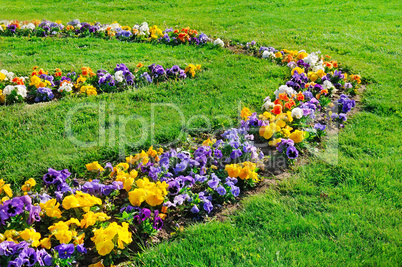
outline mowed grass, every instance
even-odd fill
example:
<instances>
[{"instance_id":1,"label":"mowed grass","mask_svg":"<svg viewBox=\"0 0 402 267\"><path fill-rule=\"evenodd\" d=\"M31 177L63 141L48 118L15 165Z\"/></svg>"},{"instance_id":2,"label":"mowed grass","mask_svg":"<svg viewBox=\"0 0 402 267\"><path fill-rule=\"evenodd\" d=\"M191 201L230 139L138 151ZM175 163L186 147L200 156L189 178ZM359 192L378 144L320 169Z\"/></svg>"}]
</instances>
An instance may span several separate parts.
<instances>
[{"instance_id":1,"label":"mowed grass","mask_svg":"<svg viewBox=\"0 0 402 267\"><path fill-rule=\"evenodd\" d=\"M314 158L310 164L297 168L293 177L268 190L264 193L245 198L242 202L242 208L224 222L216 221L190 226L172 242L165 242L146 251L127 265L164 266L355 266L400 266L401 260L402 205L400 176L401 172L400 147L390 125L400 122L395 117L380 121L376 116L369 113L362 113L355 117L340 135L338 164L332 165ZM388 143L377 143L379 133L374 130L376 124L380 124L385 129L381 134Z\"/></svg>"},{"instance_id":2,"label":"mowed grass","mask_svg":"<svg viewBox=\"0 0 402 267\"><path fill-rule=\"evenodd\" d=\"M27 4L20 1L5 0L0 9L1 18L25 20L42 18L67 21L76 18L106 22L118 21L130 25L147 21L151 24L186 27L190 26L211 35L242 42L253 40L279 48L313 51L319 50L330 55L353 73L360 74L369 83L363 96L362 111L351 118L339 137L339 162L334 166L313 157L310 164L296 168L293 177L264 193L245 199L241 210L224 222L215 221L190 227L174 241L161 244L140 254L133 264L152 266L254 266L298 266L398 266L402 264L401 194L402 190L401 133L402 118L401 67L401 1L323 1L318 4L312 1L159 1L136 3L129 1L66 1L55 3L44 1ZM230 115L232 123L236 121L238 100L257 111L264 97L275 89L285 79L286 71L262 60L234 55L224 51L189 47L169 47L104 41L96 39L64 40L27 40L2 38L0 60L2 68L24 71L34 64L46 68L61 66L66 69L87 64L94 68L103 67L108 69L121 62L134 65L141 61L145 63L175 64L200 63L207 69L195 79L178 84L162 84L145 88L138 91L81 99L65 100L43 106L18 105L0 108L0 120L2 144L0 175L10 182L22 180L30 176L39 177L48 166L70 168L81 173L85 162L118 158L118 145L108 145L110 128L106 128L105 145L88 148L77 147L63 137L65 113L77 104L88 102L96 105L104 101L106 106L115 105L114 111L105 111L105 116L137 114L149 120L151 104L155 102L176 103L187 117L195 113L213 119L216 114ZM96 141L99 128L96 108L76 115L74 131L81 140ZM159 114L157 142L174 141L181 128L177 124L175 112L162 109ZM141 134L133 123L131 129L137 141ZM211 126L217 129L230 122L221 121Z\"/></svg>"},{"instance_id":3,"label":"mowed grass","mask_svg":"<svg viewBox=\"0 0 402 267\"><path fill-rule=\"evenodd\" d=\"M5 48L14 45L13 56L3 61L3 67L21 74L28 74L29 66L37 65L49 70L60 67L64 70L80 70L80 66L91 66L94 71L101 68L112 71L116 64L125 63L132 69L140 62L146 65L156 63L168 67L178 64L183 68L190 63L202 64L202 71L194 79L153 85L121 93L105 94L93 97L63 99L55 102L31 105L24 104L0 107L2 133L0 140L3 144L1 152L0 175L11 182L20 183L28 177L40 178L50 167L58 169L67 168L75 172L83 172L86 163L97 160L101 162L121 160L130 153L136 153L141 149L145 149L152 144L175 144L186 139L188 134L197 131L209 132L237 126L239 107L245 105L258 109L261 105L261 100L280 85L288 74L285 69L249 56L232 54L224 49L196 48L187 46L171 47L88 39L68 40L48 39L27 40L6 38L1 46ZM74 57L78 62L70 64ZM32 52L36 60L32 61Z\"/></svg>"}]
</instances>

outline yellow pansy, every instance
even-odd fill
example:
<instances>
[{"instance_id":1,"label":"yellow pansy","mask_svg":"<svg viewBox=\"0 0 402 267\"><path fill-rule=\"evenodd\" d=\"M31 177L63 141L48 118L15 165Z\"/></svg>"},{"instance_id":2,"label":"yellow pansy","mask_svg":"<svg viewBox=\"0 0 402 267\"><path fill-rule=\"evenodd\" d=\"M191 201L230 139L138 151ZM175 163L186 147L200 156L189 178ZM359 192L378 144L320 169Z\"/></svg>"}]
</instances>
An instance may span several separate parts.
<instances>
[{"instance_id":1,"label":"yellow pansy","mask_svg":"<svg viewBox=\"0 0 402 267\"><path fill-rule=\"evenodd\" d=\"M291 72L291 73L293 76L295 72L296 72L300 74L304 73L304 69L300 68L301 67L298 67L294 68Z\"/></svg>"},{"instance_id":2,"label":"yellow pansy","mask_svg":"<svg viewBox=\"0 0 402 267\"><path fill-rule=\"evenodd\" d=\"M144 188L149 189L155 186L155 185L152 181L151 183L147 177L142 178L144 179L138 179L136 182L137 186L140 188Z\"/></svg>"},{"instance_id":3,"label":"yellow pansy","mask_svg":"<svg viewBox=\"0 0 402 267\"><path fill-rule=\"evenodd\" d=\"M6 75L1 72L0 73L0 82L4 80L5 80L6 76Z\"/></svg>"},{"instance_id":4,"label":"yellow pansy","mask_svg":"<svg viewBox=\"0 0 402 267\"><path fill-rule=\"evenodd\" d=\"M28 179L30 180L25 181L24 185L20 188L25 192L31 191L32 187L34 187L36 185L36 181L32 178Z\"/></svg>"},{"instance_id":5,"label":"yellow pansy","mask_svg":"<svg viewBox=\"0 0 402 267\"><path fill-rule=\"evenodd\" d=\"M238 177L241 171L241 167L236 164L230 164L232 165L227 165L225 166L225 170L227 171L229 176L233 178L234 178Z\"/></svg>"},{"instance_id":6,"label":"yellow pansy","mask_svg":"<svg viewBox=\"0 0 402 267\"><path fill-rule=\"evenodd\" d=\"M31 245L31 246L36 247L40 245L40 243L39 241L41 237L41 234L35 231L35 229L31 228L30 229L26 229L20 232L20 237L24 240L32 244Z\"/></svg>"},{"instance_id":7,"label":"yellow pansy","mask_svg":"<svg viewBox=\"0 0 402 267\"><path fill-rule=\"evenodd\" d=\"M5 95L2 94L2 90L0 88L0 103L4 103L5 101Z\"/></svg>"},{"instance_id":8,"label":"yellow pansy","mask_svg":"<svg viewBox=\"0 0 402 267\"><path fill-rule=\"evenodd\" d=\"M260 136L264 137L266 139L270 139L277 130L277 125L274 123L270 123L269 125L260 127L259 132Z\"/></svg>"},{"instance_id":9,"label":"yellow pansy","mask_svg":"<svg viewBox=\"0 0 402 267\"><path fill-rule=\"evenodd\" d=\"M270 120L272 116L273 115L269 112L265 111L264 113L259 115L260 119L265 120Z\"/></svg>"},{"instance_id":10,"label":"yellow pansy","mask_svg":"<svg viewBox=\"0 0 402 267\"><path fill-rule=\"evenodd\" d=\"M275 53L275 57L278 58L282 58L282 53L278 51L279 52Z\"/></svg>"},{"instance_id":11,"label":"yellow pansy","mask_svg":"<svg viewBox=\"0 0 402 267\"><path fill-rule=\"evenodd\" d=\"M134 178L130 177L128 177L123 183L123 189L124 189L128 192L130 191L134 182Z\"/></svg>"},{"instance_id":12,"label":"yellow pansy","mask_svg":"<svg viewBox=\"0 0 402 267\"><path fill-rule=\"evenodd\" d=\"M40 242L40 244L43 248L50 249L51 247L51 242L50 238L43 238Z\"/></svg>"},{"instance_id":13,"label":"yellow pansy","mask_svg":"<svg viewBox=\"0 0 402 267\"><path fill-rule=\"evenodd\" d=\"M112 251L114 247L114 243L110 240L105 240L96 244L96 248L98 252L99 255L104 256L108 254Z\"/></svg>"},{"instance_id":14,"label":"yellow pansy","mask_svg":"<svg viewBox=\"0 0 402 267\"><path fill-rule=\"evenodd\" d=\"M327 74L322 70L321 69L316 72L316 74L321 78Z\"/></svg>"},{"instance_id":15,"label":"yellow pansy","mask_svg":"<svg viewBox=\"0 0 402 267\"><path fill-rule=\"evenodd\" d=\"M83 215L83 219L81 219L81 228L89 228L87 227L94 225L97 221L102 222L107 220L111 218L106 214L102 212L97 213L91 212L93 211L89 211Z\"/></svg>"},{"instance_id":16,"label":"yellow pansy","mask_svg":"<svg viewBox=\"0 0 402 267\"><path fill-rule=\"evenodd\" d=\"M88 211L90 207L94 206L95 205L101 205L102 203L101 199L80 191L76 191L75 195L70 195L64 198L62 204L63 208L68 209L81 207L84 211Z\"/></svg>"},{"instance_id":17,"label":"yellow pansy","mask_svg":"<svg viewBox=\"0 0 402 267\"><path fill-rule=\"evenodd\" d=\"M59 242L63 244L69 244L72 239L73 235L72 231L66 230L61 230L63 231L59 231L54 235Z\"/></svg>"},{"instance_id":18,"label":"yellow pansy","mask_svg":"<svg viewBox=\"0 0 402 267\"><path fill-rule=\"evenodd\" d=\"M286 114L288 122L292 123L291 122L293 121L293 117L291 115L291 111L288 111Z\"/></svg>"},{"instance_id":19,"label":"yellow pansy","mask_svg":"<svg viewBox=\"0 0 402 267\"><path fill-rule=\"evenodd\" d=\"M147 194L144 188L138 188L134 190L130 192L129 193L129 199L130 203L134 206L140 206L143 201L145 201Z\"/></svg>"},{"instance_id":20,"label":"yellow pansy","mask_svg":"<svg viewBox=\"0 0 402 267\"><path fill-rule=\"evenodd\" d=\"M88 171L99 171L101 172L105 171L103 167L97 162L99 161L96 161L85 165Z\"/></svg>"},{"instance_id":21,"label":"yellow pansy","mask_svg":"<svg viewBox=\"0 0 402 267\"><path fill-rule=\"evenodd\" d=\"M163 191L156 187L153 187L153 188L147 191L146 202L148 204L152 206L156 206L162 204L164 200Z\"/></svg>"},{"instance_id":22,"label":"yellow pansy","mask_svg":"<svg viewBox=\"0 0 402 267\"><path fill-rule=\"evenodd\" d=\"M289 138L295 142L295 143L299 143L303 141L304 137L304 132L299 130L295 130L294 132L290 134Z\"/></svg>"},{"instance_id":23,"label":"yellow pansy","mask_svg":"<svg viewBox=\"0 0 402 267\"><path fill-rule=\"evenodd\" d=\"M276 123L278 127L279 126L280 128L284 128L286 126L286 122L282 120L278 120Z\"/></svg>"},{"instance_id":24,"label":"yellow pansy","mask_svg":"<svg viewBox=\"0 0 402 267\"><path fill-rule=\"evenodd\" d=\"M301 52L297 55L297 59L299 60L303 59L309 55L305 52Z\"/></svg>"},{"instance_id":25,"label":"yellow pansy","mask_svg":"<svg viewBox=\"0 0 402 267\"><path fill-rule=\"evenodd\" d=\"M317 80L319 76L318 77L317 73L313 72L309 72L308 75L308 79L313 82L315 82Z\"/></svg>"},{"instance_id":26,"label":"yellow pansy","mask_svg":"<svg viewBox=\"0 0 402 267\"><path fill-rule=\"evenodd\" d=\"M43 211L45 211L46 215L49 217L61 218L61 212L59 208L60 204L61 203L57 203L56 199L51 199L44 203L40 203L40 206Z\"/></svg>"},{"instance_id":27,"label":"yellow pansy","mask_svg":"<svg viewBox=\"0 0 402 267\"><path fill-rule=\"evenodd\" d=\"M240 115L242 119L246 120L247 121L249 116L253 115L252 114L250 110L248 108L244 107L241 111Z\"/></svg>"},{"instance_id":28,"label":"yellow pansy","mask_svg":"<svg viewBox=\"0 0 402 267\"><path fill-rule=\"evenodd\" d=\"M282 139L280 138L276 138L278 139L274 139L268 142L269 145L271 146L275 146L280 142L281 142ZM282 131L284 130L283 128Z\"/></svg>"},{"instance_id":29,"label":"yellow pansy","mask_svg":"<svg viewBox=\"0 0 402 267\"><path fill-rule=\"evenodd\" d=\"M215 143L216 141L216 139L210 140L210 138L206 139L208 140L203 141L202 146L209 146Z\"/></svg>"},{"instance_id":30,"label":"yellow pansy","mask_svg":"<svg viewBox=\"0 0 402 267\"><path fill-rule=\"evenodd\" d=\"M125 163L119 163L116 167L117 170L120 171L125 171L129 168L129 164Z\"/></svg>"}]
</instances>

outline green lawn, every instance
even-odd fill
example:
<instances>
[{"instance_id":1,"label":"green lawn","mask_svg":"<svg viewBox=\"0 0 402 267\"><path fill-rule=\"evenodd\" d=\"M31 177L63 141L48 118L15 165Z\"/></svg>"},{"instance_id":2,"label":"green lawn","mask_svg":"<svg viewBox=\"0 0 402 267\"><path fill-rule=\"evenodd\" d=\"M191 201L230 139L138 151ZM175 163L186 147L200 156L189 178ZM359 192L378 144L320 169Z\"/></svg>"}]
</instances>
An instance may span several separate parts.
<instances>
[{"instance_id":1,"label":"green lawn","mask_svg":"<svg viewBox=\"0 0 402 267\"><path fill-rule=\"evenodd\" d=\"M360 74L369 83L363 96L362 111L351 118L339 138L339 163L333 166L312 157L310 164L296 168L291 178L262 194L246 198L241 209L224 223L216 221L191 226L173 242L166 242L146 251L133 261L150 266L185 266L194 265L249 266L294 265L309 266L400 266L402 262L402 208L401 191L402 162L401 158L402 92L401 27L402 3L398 1L320 1L157 1L137 3L130 1L59 1L36 1L31 3L3 0L0 9L1 19L60 19L64 22L76 18L106 22L118 21L130 25L144 21L162 26L190 26L213 36L244 42L255 40L262 44L282 48L322 52L330 55L353 73ZM116 63L125 63L131 67L140 62L145 64L156 63L166 65L195 63L203 65L203 71L196 78L180 83L169 83L151 86L132 92L103 95L91 98L68 99L44 105L16 105L9 107L0 107L0 177L10 182L19 182L30 177L39 178L48 167L65 168L81 173L86 162L116 160L119 156L119 144L111 142L110 133L120 136L118 129L113 130L113 117L138 115L150 122L152 102L176 103L187 119L194 114L207 116L212 122L212 129L218 129L236 122L239 101L257 111L263 99L286 80L287 70L262 60L246 56L233 55L229 51L185 46L171 47L89 39L27 39L0 38L0 67L26 74L35 65L49 69L60 67L64 70L88 65L94 69L102 67L110 70ZM94 105L73 117L75 136L82 141L97 141L99 129L98 106L105 104L106 129L106 141L87 148L77 147L67 139L64 130L64 122L67 112L73 107L86 101ZM159 107L155 112L156 143L167 142L175 139L182 127L174 111ZM139 123L133 122L127 125L126 138L132 143L140 138ZM123 153L139 150L127 145ZM193 127L202 126L202 121L195 121Z\"/></svg>"}]
</instances>

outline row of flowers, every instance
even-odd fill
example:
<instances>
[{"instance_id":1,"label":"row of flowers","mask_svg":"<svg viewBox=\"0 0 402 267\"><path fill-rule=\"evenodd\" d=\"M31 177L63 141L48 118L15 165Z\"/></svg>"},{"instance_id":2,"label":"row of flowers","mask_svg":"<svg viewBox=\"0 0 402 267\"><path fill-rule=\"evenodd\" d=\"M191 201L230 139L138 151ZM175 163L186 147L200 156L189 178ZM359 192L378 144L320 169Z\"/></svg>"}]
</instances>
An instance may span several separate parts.
<instances>
[{"instance_id":1,"label":"row of flowers","mask_svg":"<svg viewBox=\"0 0 402 267\"><path fill-rule=\"evenodd\" d=\"M115 38L123 41L146 42L154 42L172 45L188 44L195 45L204 45L212 42L216 45L223 46L223 42L219 39L214 40L206 35L188 27L180 29L167 28L162 31L159 27L155 25L151 27L145 22L131 26L123 26L116 22L109 24L102 24L99 22L83 22L76 19L69 22L65 25L60 21L53 22L46 20L38 21L40 20L25 21L21 22L17 20L10 21L4 20L0 20L0 36L33 36L44 37L48 36L59 37L86 37L88 36L102 38Z\"/></svg>"},{"instance_id":2,"label":"row of flowers","mask_svg":"<svg viewBox=\"0 0 402 267\"><path fill-rule=\"evenodd\" d=\"M57 68L53 73L34 67L30 77L24 76L18 77L12 72L4 69L0 70L0 104L10 104L18 102L43 102L50 101L54 99L69 96L85 96L96 95L103 92L117 92L139 87L154 83L164 82L170 80L174 81L186 79L188 77L195 77L196 73L200 71L201 65L190 64L184 69L180 68L177 64L168 69L160 65L153 64L146 67L140 62L135 69L131 70L124 64L117 64L112 73L102 69L95 71L88 67L82 67L80 72L73 71L63 74L62 70Z\"/></svg>"},{"instance_id":3,"label":"row of flowers","mask_svg":"<svg viewBox=\"0 0 402 267\"><path fill-rule=\"evenodd\" d=\"M247 50L260 57L289 67L290 77L286 84L279 87L273 95L264 99L261 112L252 112L246 107L241 110L241 126L225 131L220 137L212 137L198 144L189 144L185 147L167 150L150 148L146 151L127 157L123 163L102 165L95 161L86 165L87 175L77 178L66 169L60 170L49 169L40 182L29 178L21 188L23 195L13 195L10 186L0 179L0 264L6 266L68 266L77 261L85 261L85 254L98 254L101 260L97 265L110 265L128 257L130 251L146 241L161 229L166 221L177 214L196 219L207 216L222 205L236 200L242 192L254 186L262 179L259 168L268 160L259 147L270 147L271 151L276 151L275 157L280 157L292 162L305 152L308 143L318 141L329 128L342 127L355 103L348 95L353 95L361 82L359 75L348 75L342 71L338 64L327 56L323 57L318 53L307 53L303 51L277 50L271 47L258 47L254 41L245 45ZM82 93L90 94L91 78L97 83L97 88L108 92L112 78L115 83L121 76L127 84L125 66L121 64L116 67L114 75L100 71L95 74L88 68L83 68L81 74L67 75L73 88ZM20 79L24 82L28 80L33 89L46 88L53 82L60 89L63 85L61 75L52 75L52 79L42 70L35 69L30 79ZM152 79L158 79L160 67L151 64L148 70ZM20 85L10 73L1 73L16 86ZM199 67L193 65L190 69L196 72Z\"/></svg>"},{"instance_id":4,"label":"row of flowers","mask_svg":"<svg viewBox=\"0 0 402 267\"><path fill-rule=\"evenodd\" d=\"M151 147L146 151L127 157L126 161L113 165L108 163L104 166L96 162L86 164L88 174L80 179L75 179L68 170L55 170L51 168L43 177L40 186L32 179L27 180L21 188L23 195L14 196L9 185L0 179L1 204L0 209L0 263L6 266L67 266L84 258L86 253L98 253L104 265L110 265L122 258L127 258L134 243L142 243L161 229L167 217L176 214L196 218L208 215L219 206L235 200L241 192L250 188L260 181L259 168L264 162L264 155L257 146L267 144L290 161L296 159L303 150L305 144L322 136L328 127L338 127L346 119L346 115L356 103L344 94L334 104L329 97L337 90L343 90L348 81L339 70L325 70L325 74L313 82L309 72L316 66L321 64L318 60L314 66L300 65L292 67L292 79L275 91L274 103L268 96L264 101L262 114L253 113L246 107L241 112L242 121L240 127L227 130L217 139L208 139L197 145L192 145L188 148L164 150ZM319 124L315 118L322 117ZM342 85L337 89L334 83ZM307 61L312 54L305 57Z\"/></svg>"}]
</instances>

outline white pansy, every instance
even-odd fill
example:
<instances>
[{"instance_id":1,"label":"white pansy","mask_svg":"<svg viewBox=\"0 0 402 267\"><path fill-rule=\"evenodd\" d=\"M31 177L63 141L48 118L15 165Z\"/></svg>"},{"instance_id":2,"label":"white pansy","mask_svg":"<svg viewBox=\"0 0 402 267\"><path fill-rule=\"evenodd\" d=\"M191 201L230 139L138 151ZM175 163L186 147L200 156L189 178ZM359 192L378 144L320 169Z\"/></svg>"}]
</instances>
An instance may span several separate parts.
<instances>
[{"instance_id":1,"label":"white pansy","mask_svg":"<svg viewBox=\"0 0 402 267\"><path fill-rule=\"evenodd\" d=\"M330 82L331 81L325 80L323 83L322 87L325 89L329 89L335 86Z\"/></svg>"},{"instance_id":2,"label":"white pansy","mask_svg":"<svg viewBox=\"0 0 402 267\"><path fill-rule=\"evenodd\" d=\"M27 94L27 90L25 85L16 85L15 88L17 90L17 94L23 97L24 98L26 98Z\"/></svg>"},{"instance_id":3,"label":"white pansy","mask_svg":"<svg viewBox=\"0 0 402 267\"><path fill-rule=\"evenodd\" d=\"M297 63L293 61L290 62L286 65L292 70L297 67Z\"/></svg>"},{"instance_id":4,"label":"white pansy","mask_svg":"<svg viewBox=\"0 0 402 267\"><path fill-rule=\"evenodd\" d=\"M13 78L15 77L15 74L12 72L8 72L6 75L6 76L10 81L14 79Z\"/></svg>"},{"instance_id":5,"label":"white pansy","mask_svg":"<svg viewBox=\"0 0 402 267\"><path fill-rule=\"evenodd\" d=\"M268 97L264 100L264 104L263 104L261 109L264 110L269 110L273 108L275 104L272 102L271 101L269 97Z\"/></svg>"},{"instance_id":6,"label":"white pansy","mask_svg":"<svg viewBox=\"0 0 402 267\"><path fill-rule=\"evenodd\" d=\"M117 29L121 29L121 25L117 23L114 23L110 25L112 31L116 31Z\"/></svg>"},{"instance_id":7,"label":"white pansy","mask_svg":"<svg viewBox=\"0 0 402 267\"><path fill-rule=\"evenodd\" d=\"M218 46L218 45L222 47L224 47L224 42L219 38L218 38L212 43L216 46Z\"/></svg>"},{"instance_id":8,"label":"white pansy","mask_svg":"<svg viewBox=\"0 0 402 267\"><path fill-rule=\"evenodd\" d=\"M1 19L0 24L3 24L7 27L10 23L10 21L6 20L2 20Z\"/></svg>"},{"instance_id":9,"label":"white pansy","mask_svg":"<svg viewBox=\"0 0 402 267\"><path fill-rule=\"evenodd\" d=\"M262 54L262 58L275 58L275 54L272 52L265 50Z\"/></svg>"},{"instance_id":10,"label":"white pansy","mask_svg":"<svg viewBox=\"0 0 402 267\"><path fill-rule=\"evenodd\" d=\"M99 30L101 32L105 32L107 30L108 26L106 25L104 25L100 27Z\"/></svg>"},{"instance_id":11,"label":"white pansy","mask_svg":"<svg viewBox=\"0 0 402 267\"><path fill-rule=\"evenodd\" d=\"M35 29L35 25L33 23L29 23L29 24L21 26L21 29L25 29L34 30Z\"/></svg>"},{"instance_id":12,"label":"white pansy","mask_svg":"<svg viewBox=\"0 0 402 267\"><path fill-rule=\"evenodd\" d=\"M278 88L280 89L278 89L274 92L277 100L279 98L279 94L285 93L286 92L290 98L292 95L293 94L297 94L297 92L292 88L285 85L283 85Z\"/></svg>"},{"instance_id":13,"label":"white pansy","mask_svg":"<svg viewBox=\"0 0 402 267\"><path fill-rule=\"evenodd\" d=\"M72 91L73 85L70 83L65 82L59 87L58 91L60 92L63 91L70 92Z\"/></svg>"},{"instance_id":14,"label":"white pansy","mask_svg":"<svg viewBox=\"0 0 402 267\"><path fill-rule=\"evenodd\" d=\"M75 26L74 27L78 29L81 28L82 25L79 23Z\"/></svg>"},{"instance_id":15,"label":"white pansy","mask_svg":"<svg viewBox=\"0 0 402 267\"><path fill-rule=\"evenodd\" d=\"M3 95L10 95L13 90L14 90L14 86L10 85L9 85L5 87L2 92Z\"/></svg>"},{"instance_id":16,"label":"white pansy","mask_svg":"<svg viewBox=\"0 0 402 267\"><path fill-rule=\"evenodd\" d=\"M115 80L118 82L123 82L124 78L123 73L123 71L117 71L114 75Z\"/></svg>"},{"instance_id":17,"label":"white pansy","mask_svg":"<svg viewBox=\"0 0 402 267\"><path fill-rule=\"evenodd\" d=\"M139 30L141 35L148 35L150 34L149 29L148 23L146 22L144 22L140 25Z\"/></svg>"},{"instance_id":18,"label":"white pansy","mask_svg":"<svg viewBox=\"0 0 402 267\"><path fill-rule=\"evenodd\" d=\"M314 66L312 69L313 72L317 72L319 70L325 71L325 69L323 65L321 64Z\"/></svg>"},{"instance_id":19,"label":"white pansy","mask_svg":"<svg viewBox=\"0 0 402 267\"><path fill-rule=\"evenodd\" d=\"M316 54L316 53L313 52L308 55L308 56L303 59L303 61L311 66L317 65L315 64L318 62L319 58Z\"/></svg>"},{"instance_id":20,"label":"white pansy","mask_svg":"<svg viewBox=\"0 0 402 267\"><path fill-rule=\"evenodd\" d=\"M4 31L2 26L0 24L0 31Z\"/></svg>"},{"instance_id":21,"label":"white pansy","mask_svg":"<svg viewBox=\"0 0 402 267\"><path fill-rule=\"evenodd\" d=\"M303 117L303 110L299 108L294 108L291 113L291 115L294 119L295 118L299 119Z\"/></svg>"},{"instance_id":22,"label":"white pansy","mask_svg":"<svg viewBox=\"0 0 402 267\"><path fill-rule=\"evenodd\" d=\"M265 102L262 106L262 110L269 110L273 108L275 104L272 102L270 101Z\"/></svg>"},{"instance_id":23,"label":"white pansy","mask_svg":"<svg viewBox=\"0 0 402 267\"><path fill-rule=\"evenodd\" d=\"M1 70L0 71L0 72L4 74L6 77L4 80L6 81L10 81L14 78L15 74L12 72L8 72L7 70L3 69Z\"/></svg>"}]
</instances>

